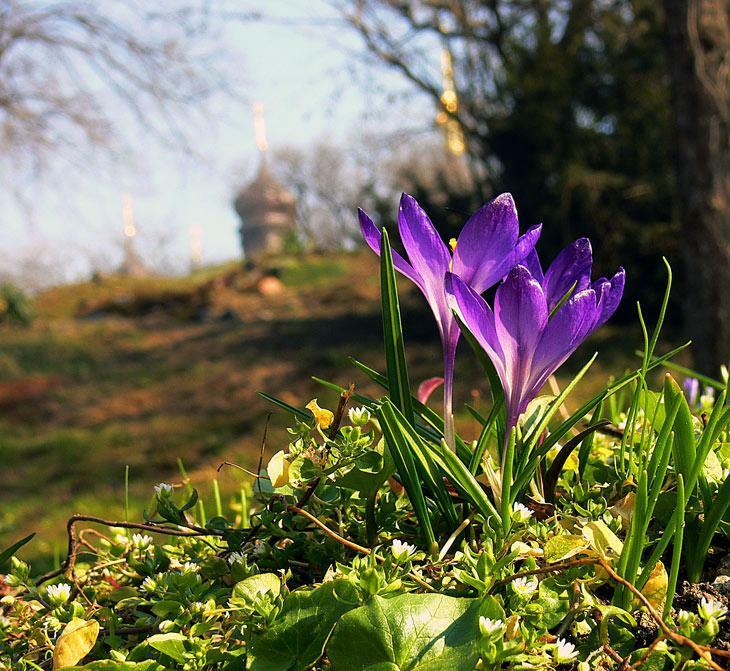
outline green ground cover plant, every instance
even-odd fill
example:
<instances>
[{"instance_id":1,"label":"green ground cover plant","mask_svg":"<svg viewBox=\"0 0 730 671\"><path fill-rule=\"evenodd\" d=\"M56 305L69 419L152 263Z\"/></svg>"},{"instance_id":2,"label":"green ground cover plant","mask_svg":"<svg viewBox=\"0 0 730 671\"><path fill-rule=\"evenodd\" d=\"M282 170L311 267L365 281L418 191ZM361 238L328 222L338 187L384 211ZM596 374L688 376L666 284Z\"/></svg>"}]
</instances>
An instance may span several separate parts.
<instances>
[{"instance_id":1,"label":"green ground cover plant","mask_svg":"<svg viewBox=\"0 0 730 671\"><path fill-rule=\"evenodd\" d=\"M671 268L661 309L651 328L638 308L645 343L634 370L622 371L572 413L568 408L595 355L561 388L544 385L587 336L611 316L623 294L624 274L591 282L591 249L586 240L575 241L544 272L534 251L539 228L520 236L512 198L501 196L474 215L450 249L435 235L425 214L412 199L401 202L400 232L409 260L393 253L388 236L361 213L364 237L379 254L386 370L379 371L354 358L354 371L383 389L380 397L315 378L323 388L339 392L338 407L324 408L314 399L298 408L267 392L261 395L291 417L287 444L263 445L258 469L246 473L251 483L226 502L213 481L212 509L191 485L182 465L180 482L157 485L142 520L75 515L67 523L68 551L58 567L40 576L14 555L31 537L0 550L0 572L5 572L0 601L0 669L76 669L116 671L298 670L443 671L486 669L724 669L730 658L728 532L730 448L727 370L716 379L694 374L671 361L684 346L659 354L660 335L671 287ZM421 289L433 311L442 337L445 376L414 388L408 369L395 271L403 273ZM454 358L462 335L490 381L493 402L486 413L468 408L482 428L476 441L464 441L452 423ZM430 392L444 384L442 413L429 406ZM667 370L662 385L652 389L652 372ZM672 374L687 378L681 387Z\"/></svg>"}]
</instances>

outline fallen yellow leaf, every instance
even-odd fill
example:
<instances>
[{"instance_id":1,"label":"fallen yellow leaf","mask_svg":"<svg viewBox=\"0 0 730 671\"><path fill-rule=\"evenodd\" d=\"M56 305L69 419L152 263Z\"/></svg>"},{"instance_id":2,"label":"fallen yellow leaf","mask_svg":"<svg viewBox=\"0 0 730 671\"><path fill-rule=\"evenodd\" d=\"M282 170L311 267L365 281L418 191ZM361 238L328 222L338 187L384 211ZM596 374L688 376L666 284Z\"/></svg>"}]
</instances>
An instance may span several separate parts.
<instances>
[{"instance_id":1,"label":"fallen yellow leaf","mask_svg":"<svg viewBox=\"0 0 730 671\"><path fill-rule=\"evenodd\" d=\"M93 620L88 621L74 617L66 626L56 642L53 653L53 671L76 665L80 661L92 650L99 634L99 623Z\"/></svg>"},{"instance_id":2,"label":"fallen yellow leaf","mask_svg":"<svg viewBox=\"0 0 730 671\"><path fill-rule=\"evenodd\" d=\"M657 562L641 592L644 595L654 608L660 611L664 608L667 594L668 580L668 574L662 562ZM636 600L636 606L642 605Z\"/></svg>"}]
</instances>

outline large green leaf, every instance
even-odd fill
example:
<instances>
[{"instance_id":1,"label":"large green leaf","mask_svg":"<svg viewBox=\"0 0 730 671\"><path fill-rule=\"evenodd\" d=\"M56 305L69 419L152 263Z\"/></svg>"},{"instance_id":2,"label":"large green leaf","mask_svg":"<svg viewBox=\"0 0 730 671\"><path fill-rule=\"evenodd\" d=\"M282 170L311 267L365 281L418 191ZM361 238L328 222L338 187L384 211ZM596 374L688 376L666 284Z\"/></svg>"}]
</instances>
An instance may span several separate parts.
<instances>
[{"instance_id":1,"label":"large green leaf","mask_svg":"<svg viewBox=\"0 0 730 671\"><path fill-rule=\"evenodd\" d=\"M185 645L186 637L179 633L172 632L153 635L146 639L146 643L156 650L169 657L176 662L181 664L185 663L185 656L186 650Z\"/></svg>"},{"instance_id":2,"label":"large green leaf","mask_svg":"<svg viewBox=\"0 0 730 671\"><path fill-rule=\"evenodd\" d=\"M232 597L242 599L248 602L252 602L260 595L267 593L278 596L281 589L281 579L276 574L270 573L260 573L241 580L234 587L232 593Z\"/></svg>"},{"instance_id":3,"label":"large green leaf","mask_svg":"<svg viewBox=\"0 0 730 671\"><path fill-rule=\"evenodd\" d=\"M322 585L312 590L300 590L292 592L285 600L281 612L270 628L261 634L253 638L250 651L250 671L297 671L305 669L314 664L321 656L326 642L334 626L343 615L358 605L358 590L348 581L340 579Z\"/></svg>"},{"instance_id":4,"label":"large green leaf","mask_svg":"<svg viewBox=\"0 0 730 671\"><path fill-rule=\"evenodd\" d=\"M479 615L483 614L498 618L503 615L497 605L491 600L486 603L479 599L456 598L438 594L404 594L388 600L376 596L367 604L348 613L338 622L326 650L334 671L454 671L458 669L473 669L479 658Z\"/></svg>"}]
</instances>

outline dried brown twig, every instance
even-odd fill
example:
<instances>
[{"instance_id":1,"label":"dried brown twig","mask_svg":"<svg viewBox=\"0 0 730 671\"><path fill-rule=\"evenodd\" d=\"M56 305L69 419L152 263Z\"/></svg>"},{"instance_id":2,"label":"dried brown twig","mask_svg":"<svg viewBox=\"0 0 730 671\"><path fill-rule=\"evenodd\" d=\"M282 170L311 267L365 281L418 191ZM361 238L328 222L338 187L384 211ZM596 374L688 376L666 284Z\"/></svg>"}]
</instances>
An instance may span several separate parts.
<instances>
[{"instance_id":1,"label":"dried brown twig","mask_svg":"<svg viewBox=\"0 0 730 671\"><path fill-rule=\"evenodd\" d=\"M600 566L609 576L614 581L627 588L644 607L657 624L665 638L672 640L677 645L687 647L704 660L716 671L724 671L723 667L719 665L712 659L713 655L725 658L730 658L730 652L708 646L698 644L687 637L675 631L668 625L646 597L630 582L618 574L606 560L600 557L585 557L574 560L558 563L535 569L516 573L509 577L496 582L495 585L506 584L518 578L549 573L555 573L575 567L589 565Z\"/></svg>"},{"instance_id":2,"label":"dried brown twig","mask_svg":"<svg viewBox=\"0 0 730 671\"><path fill-rule=\"evenodd\" d=\"M151 523L138 523L122 521L108 520L94 516L77 514L70 517L67 522L68 549L66 558L59 568L42 575L35 582L41 584L66 572L68 578L74 580L73 571L80 543L76 530L76 525L82 522L98 524L112 528L119 528L140 530L163 535L195 537L208 536L220 536L220 532L190 525L186 529Z\"/></svg>"}]
</instances>

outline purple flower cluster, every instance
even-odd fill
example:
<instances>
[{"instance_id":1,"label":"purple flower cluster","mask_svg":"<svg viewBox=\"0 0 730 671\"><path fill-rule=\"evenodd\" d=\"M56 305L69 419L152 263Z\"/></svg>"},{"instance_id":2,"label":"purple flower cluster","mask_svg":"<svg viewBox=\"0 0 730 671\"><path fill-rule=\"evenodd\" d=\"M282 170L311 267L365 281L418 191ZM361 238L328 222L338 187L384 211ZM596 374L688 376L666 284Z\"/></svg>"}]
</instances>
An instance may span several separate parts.
<instances>
[{"instance_id":1,"label":"purple flower cluster","mask_svg":"<svg viewBox=\"0 0 730 671\"><path fill-rule=\"evenodd\" d=\"M452 255L426 214L413 197L403 194L398 213L398 229L409 260L393 252L394 266L421 289L436 318L443 346L444 362L444 415L447 441L453 448L453 379L456 348L460 334L454 311L484 349L499 375L505 396L508 428L515 426L519 417L547 380L584 340L614 313L623 295L625 274L621 267L611 279L591 280L592 252L589 240L582 237L564 249L544 273L534 248L542 228L537 225L519 237L519 220L511 194L502 194L484 206L469 218L456 242ZM361 209L359 215L361 229L366 242L376 253L380 252L380 231ZM480 294L501 281L491 308Z\"/></svg>"}]
</instances>

